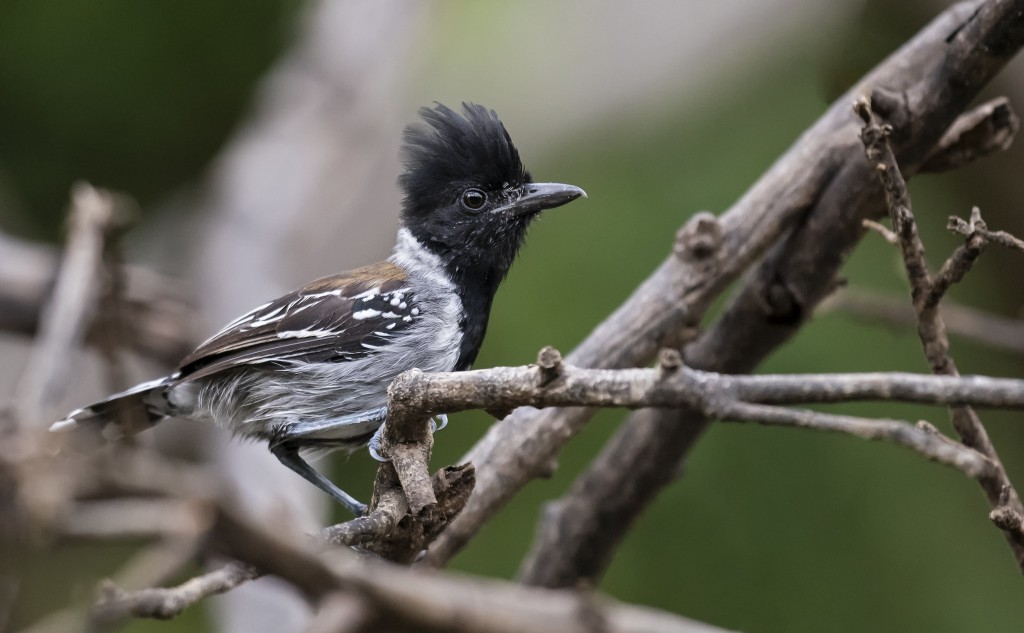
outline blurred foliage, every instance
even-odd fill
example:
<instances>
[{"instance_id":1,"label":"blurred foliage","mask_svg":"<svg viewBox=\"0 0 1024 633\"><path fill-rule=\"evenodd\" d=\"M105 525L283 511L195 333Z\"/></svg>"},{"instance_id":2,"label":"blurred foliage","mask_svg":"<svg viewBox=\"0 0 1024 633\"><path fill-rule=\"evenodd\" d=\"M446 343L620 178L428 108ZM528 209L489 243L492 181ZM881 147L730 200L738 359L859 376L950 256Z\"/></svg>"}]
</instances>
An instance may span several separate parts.
<instances>
[{"instance_id":1,"label":"blurred foliage","mask_svg":"<svg viewBox=\"0 0 1024 633\"><path fill-rule=\"evenodd\" d=\"M281 51L287 39L298 0L195 2L136 2L132 0L96 0L88 2L69 0L6 0L0 3L0 167L14 190L6 192L8 207L0 206L0 226L37 237L55 238L64 212L70 183L83 178L97 185L131 192L145 207L200 173L243 113L257 80Z\"/></svg>"},{"instance_id":2,"label":"blurred foliage","mask_svg":"<svg viewBox=\"0 0 1024 633\"><path fill-rule=\"evenodd\" d=\"M987 507L977 484L899 448L810 432L718 424L699 443L682 476L642 518L621 550L601 588L618 598L665 608L719 625L758 632L900 630L1018 632L1024 608L1018 597L1019 573L1001 536L987 521ZM69 181L83 177L132 192L145 202L156 200L199 172L241 113L259 75L280 49L295 2L158 4L108 0L90 3L8 1L0 6L0 165L22 206L17 218L9 208L0 221L35 234L53 236ZM921 18L851 24L850 34L824 51L793 45L773 59L757 59L748 72L665 120L648 121L642 107L568 141L555 154L537 157L523 149L537 177L571 182L587 189L590 198L551 213L535 227L520 259L498 297L479 366L528 363L548 343L568 352L668 254L674 231L696 210L723 211L820 114L836 93L921 25ZM926 370L913 332L862 324L839 314L816 319L762 369L768 371ZM512 577L531 540L542 502L562 493L624 417L623 411L602 412L563 455L555 477L529 485L454 563L469 572ZM933 265L957 244L944 230L945 216L999 196L981 165L961 174L922 178L911 185ZM46 597L47 607L87 596L95 576L112 572L127 550L82 548L33 561L25 592ZM845 270L852 284L905 295L905 285L896 251L870 233ZM955 298L1006 314L1021 305L1020 288L1005 289L1005 254L986 255ZM435 464L455 463L491 421L482 412L456 415L436 443ZM1024 432L1009 414L983 415L1012 475L1024 476ZM964 372L1021 375L1020 361L954 339L954 350ZM361 454L337 463L334 475L341 486L366 499L375 466ZM901 406L857 405L832 410L930 420L948 430L944 411ZM201 608L172 623L132 622L126 632L204 631ZM43 607L35 603L18 614L23 624L38 616ZM1020 152L983 163L1020 166ZM997 227L998 208L986 216Z\"/></svg>"}]
</instances>

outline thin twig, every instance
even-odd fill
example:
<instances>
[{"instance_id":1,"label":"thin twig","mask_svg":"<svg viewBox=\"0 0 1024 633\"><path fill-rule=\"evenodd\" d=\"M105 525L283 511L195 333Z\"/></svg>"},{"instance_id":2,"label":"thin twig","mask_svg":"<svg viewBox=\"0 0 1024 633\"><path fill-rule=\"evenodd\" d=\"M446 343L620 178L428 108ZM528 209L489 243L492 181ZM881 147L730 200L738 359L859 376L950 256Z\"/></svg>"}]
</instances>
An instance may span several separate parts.
<instances>
[{"instance_id":1,"label":"thin twig","mask_svg":"<svg viewBox=\"0 0 1024 633\"><path fill-rule=\"evenodd\" d=\"M988 459L976 451L967 449L932 430L925 430L903 421L888 419L867 419L854 416L829 414L808 410L795 410L781 407L741 402L725 403L714 417L730 422L751 422L759 424L810 429L848 434L870 440L881 440L911 449L931 460L954 468L975 479L990 474L992 466Z\"/></svg>"},{"instance_id":2,"label":"thin twig","mask_svg":"<svg viewBox=\"0 0 1024 633\"><path fill-rule=\"evenodd\" d=\"M969 238L979 236L987 242L995 243L1010 249L1024 251L1024 241L1005 231L990 231L981 219L979 210L974 206L969 222L955 216L950 216L947 229Z\"/></svg>"},{"instance_id":3,"label":"thin twig","mask_svg":"<svg viewBox=\"0 0 1024 633\"><path fill-rule=\"evenodd\" d=\"M128 592L121 589L109 581L102 584L100 590L100 597L93 609L93 618L100 623L120 620L130 616L145 618L166 619L173 618L186 608L206 597L225 592L258 576L258 571L247 565L231 562L216 570L193 578L175 587L147 589Z\"/></svg>"},{"instance_id":4,"label":"thin twig","mask_svg":"<svg viewBox=\"0 0 1024 633\"><path fill-rule=\"evenodd\" d=\"M885 241L892 245L896 245L898 242L898 237L893 231L876 221L868 219L864 219L862 222L864 228L875 232L882 236Z\"/></svg>"},{"instance_id":5,"label":"thin twig","mask_svg":"<svg viewBox=\"0 0 1024 633\"><path fill-rule=\"evenodd\" d=\"M973 209L970 224L971 230L964 244L949 257L934 277L929 272L922 242L918 233L908 190L889 142L890 128L876 123L871 101L861 98L855 104L855 110L864 122L862 138L867 158L876 168L884 190L891 220L900 239L900 247L911 288L912 303L917 314L918 332L926 358L934 373L954 376L960 375L951 354L943 320L939 312L939 305L947 290L967 273L987 243L977 229L985 228L977 209ZM987 457L994 467L979 481L992 507L1008 506L1019 514L1024 513L1024 508L978 415L971 406L954 406L949 409L953 425L965 445L975 449ZM1017 530L1003 530L1019 566L1024 571L1024 536Z\"/></svg>"}]
</instances>

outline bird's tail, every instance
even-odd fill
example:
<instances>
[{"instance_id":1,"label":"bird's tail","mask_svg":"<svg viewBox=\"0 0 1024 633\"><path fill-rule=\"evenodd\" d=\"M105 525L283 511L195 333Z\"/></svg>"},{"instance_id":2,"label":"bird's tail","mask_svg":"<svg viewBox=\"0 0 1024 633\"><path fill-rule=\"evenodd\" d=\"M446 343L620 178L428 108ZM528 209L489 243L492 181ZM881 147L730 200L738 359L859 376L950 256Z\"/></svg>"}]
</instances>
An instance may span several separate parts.
<instances>
[{"instance_id":1,"label":"bird's tail","mask_svg":"<svg viewBox=\"0 0 1024 633\"><path fill-rule=\"evenodd\" d=\"M167 387L174 382L176 376L172 375L137 385L123 392L112 395L105 399L72 412L64 419L54 423L50 428L51 431L66 431L86 427L90 427L107 435L118 436L133 435L150 427L172 415L171 407L166 398Z\"/></svg>"}]
</instances>

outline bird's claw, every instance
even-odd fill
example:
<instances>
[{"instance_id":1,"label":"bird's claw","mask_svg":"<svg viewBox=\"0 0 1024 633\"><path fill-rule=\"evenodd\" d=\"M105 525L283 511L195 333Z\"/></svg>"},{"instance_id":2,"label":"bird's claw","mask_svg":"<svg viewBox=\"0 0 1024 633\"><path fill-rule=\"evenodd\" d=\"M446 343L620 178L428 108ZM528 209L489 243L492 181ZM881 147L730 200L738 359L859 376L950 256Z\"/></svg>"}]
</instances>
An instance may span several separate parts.
<instances>
[{"instance_id":1,"label":"bird's claw","mask_svg":"<svg viewBox=\"0 0 1024 633\"><path fill-rule=\"evenodd\" d=\"M390 459L382 455L382 440L384 425L381 425L371 438L368 444L368 450L372 458L377 461L382 463L389 462ZM448 423L448 418L446 414L439 414L430 420L430 429L432 434L444 429Z\"/></svg>"},{"instance_id":2,"label":"bird's claw","mask_svg":"<svg viewBox=\"0 0 1024 633\"><path fill-rule=\"evenodd\" d=\"M377 461L383 463L389 462L391 460L381 455L382 443L382 437L384 425L381 425L370 439L368 446L368 450L372 458Z\"/></svg>"},{"instance_id":3,"label":"bird's claw","mask_svg":"<svg viewBox=\"0 0 1024 633\"><path fill-rule=\"evenodd\" d=\"M430 421L430 425L431 433L435 433L442 430L446 427L448 423L448 419L447 414L442 413L433 417Z\"/></svg>"}]
</instances>

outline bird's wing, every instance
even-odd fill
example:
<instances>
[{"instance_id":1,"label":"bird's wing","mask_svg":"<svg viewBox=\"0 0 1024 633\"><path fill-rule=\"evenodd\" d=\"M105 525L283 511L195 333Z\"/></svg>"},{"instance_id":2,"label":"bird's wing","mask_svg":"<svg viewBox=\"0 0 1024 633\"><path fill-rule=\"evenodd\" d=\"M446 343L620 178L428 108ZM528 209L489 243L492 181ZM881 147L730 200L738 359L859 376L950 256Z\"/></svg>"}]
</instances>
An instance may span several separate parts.
<instances>
[{"instance_id":1,"label":"bird's wing","mask_svg":"<svg viewBox=\"0 0 1024 633\"><path fill-rule=\"evenodd\" d=\"M403 270L389 262L317 280L274 301L262 305L233 321L201 345L180 363L178 381L194 380L236 367L277 362L340 362L363 357L387 345L406 330L420 313Z\"/></svg>"}]
</instances>

